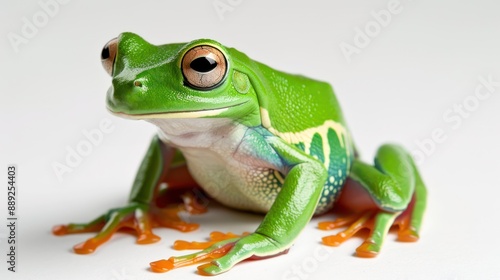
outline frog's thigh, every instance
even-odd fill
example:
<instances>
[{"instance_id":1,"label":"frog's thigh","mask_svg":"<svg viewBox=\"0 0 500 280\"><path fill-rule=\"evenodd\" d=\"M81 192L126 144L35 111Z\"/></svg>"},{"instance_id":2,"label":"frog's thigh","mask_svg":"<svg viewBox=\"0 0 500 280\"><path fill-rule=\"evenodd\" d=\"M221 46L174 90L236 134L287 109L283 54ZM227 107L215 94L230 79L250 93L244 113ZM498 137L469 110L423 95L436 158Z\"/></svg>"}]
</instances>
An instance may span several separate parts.
<instances>
[{"instance_id":1,"label":"frog's thigh","mask_svg":"<svg viewBox=\"0 0 500 280\"><path fill-rule=\"evenodd\" d=\"M411 200L415 187L415 174L411 157L404 149L398 146L390 144L387 144L380 147L375 158L375 163L373 166L365 163L359 160L354 161L350 175L350 178L358 182L369 194L380 209L390 212L399 212L405 210Z\"/></svg>"},{"instance_id":2,"label":"frog's thigh","mask_svg":"<svg viewBox=\"0 0 500 280\"><path fill-rule=\"evenodd\" d=\"M352 170L350 176L353 180L357 181L369 194L373 200L382 211L378 211L374 217L374 223L370 235L365 241L356 251L358 256L365 257L374 257L380 250L383 242L386 235L393 223L400 213L408 207L414 192L416 179L414 165L410 155L404 150L398 146L388 144L380 147L377 153L374 166L369 165L358 160L353 163Z\"/></svg>"}]
</instances>

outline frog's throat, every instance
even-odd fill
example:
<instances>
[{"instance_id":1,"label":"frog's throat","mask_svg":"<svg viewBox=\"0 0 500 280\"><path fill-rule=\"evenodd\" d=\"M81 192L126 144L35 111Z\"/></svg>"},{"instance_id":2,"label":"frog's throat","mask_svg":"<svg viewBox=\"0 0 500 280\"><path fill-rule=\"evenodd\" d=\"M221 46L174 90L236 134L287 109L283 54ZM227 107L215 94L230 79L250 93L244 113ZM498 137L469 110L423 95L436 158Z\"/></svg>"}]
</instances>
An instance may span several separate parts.
<instances>
[{"instance_id":1,"label":"frog's throat","mask_svg":"<svg viewBox=\"0 0 500 280\"><path fill-rule=\"evenodd\" d=\"M128 114L120 112L115 112L108 110L113 114L120 117L130 119L142 120L147 119L168 119L189 118L187 119L193 118L197 118L210 117L217 116L225 112L230 108L241 104L220 108L204 110L195 111L175 112L161 113L139 114Z\"/></svg>"}]
</instances>

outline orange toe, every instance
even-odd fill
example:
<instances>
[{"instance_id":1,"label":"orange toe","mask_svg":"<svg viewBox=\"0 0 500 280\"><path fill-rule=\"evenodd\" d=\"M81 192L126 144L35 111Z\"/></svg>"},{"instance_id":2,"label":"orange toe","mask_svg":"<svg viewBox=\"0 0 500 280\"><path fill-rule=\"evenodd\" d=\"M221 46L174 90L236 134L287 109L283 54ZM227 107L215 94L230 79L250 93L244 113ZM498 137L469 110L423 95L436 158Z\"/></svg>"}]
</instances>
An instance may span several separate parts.
<instances>
[{"instance_id":1,"label":"orange toe","mask_svg":"<svg viewBox=\"0 0 500 280\"><path fill-rule=\"evenodd\" d=\"M157 242L162 239L160 237L150 232L145 232L141 234L140 234L137 239L137 244L149 244Z\"/></svg>"},{"instance_id":2,"label":"orange toe","mask_svg":"<svg viewBox=\"0 0 500 280\"><path fill-rule=\"evenodd\" d=\"M398 232L398 241L407 242L415 242L419 240L419 236L416 230L409 228Z\"/></svg>"},{"instance_id":3,"label":"orange toe","mask_svg":"<svg viewBox=\"0 0 500 280\"><path fill-rule=\"evenodd\" d=\"M169 259L170 260L167 260L163 259L158 261L152 262L150 263L150 267L152 271L158 273L162 273L167 272L175 268L174 262Z\"/></svg>"},{"instance_id":4,"label":"orange toe","mask_svg":"<svg viewBox=\"0 0 500 280\"><path fill-rule=\"evenodd\" d=\"M363 244L356 249L356 254L358 257L367 258L373 258L377 256L380 250L380 246L370 241L364 241Z\"/></svg>"},{"instance_id":5,"label":"orange toe","mask_svg":"<svg viewBox=\"0 0 500 280\"><path fill-rule=\"evenodd\" d=\"M98 246L99 245L94 243L89 240L86 241L78 244L73 247L74 252L78 254L89 254L94 252Z\"/></svg>"},{"instance_id":6,"label":"orange toe","mask_svg":"<svg viewBox=\"0 0 500 280\"><path fill-rule=\"evenodd\" d=\"M55 235L60 236L68 234L68 227L65 225L57 225L52 228L52 233Z\"/></svg>"}]
</instances>

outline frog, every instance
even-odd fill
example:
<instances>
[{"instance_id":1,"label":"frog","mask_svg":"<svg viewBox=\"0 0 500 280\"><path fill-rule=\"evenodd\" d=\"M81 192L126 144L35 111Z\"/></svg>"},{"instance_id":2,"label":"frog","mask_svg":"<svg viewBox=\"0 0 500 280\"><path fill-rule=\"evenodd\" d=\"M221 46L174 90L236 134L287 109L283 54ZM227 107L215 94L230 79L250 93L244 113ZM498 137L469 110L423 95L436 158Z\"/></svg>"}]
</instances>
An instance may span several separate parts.
<instances>
[{"instance_id":1,"label":"frog","mask_svg":"<svg viewBox=\"0 0 500 280\"><path fill-rule=\"evenodd\" d=\"M125 206L111 210L87 223L71 223L53 227L53 234L60 235L87 232L98 232L95 236L73 247L77 254L90 254L111 238L116 231L125 229L136 234L138 244L155 243L161 238L152 232L155 227L166 227L186 232L196 230L199 225L182 220L178 211L200 214L207 211L197 192L230 208L264 214L261 224L253 231L241 234L214 232L208 242L177 241L173 247L199 250L194 253L154 261L149 264L152 271L162 272L198 263L198 274L215 275L228 271L244 260L274 257L288 252L299 235L314 216L335 214L336 209L343 214L330 221L319 222L318 228L325 230L347 228L337 233L322 238L322 243L329 246L338 246L362 230L370 230L356 251L358 257L374 257L378 255L390 229L397 226L398 241L418 241L426 204L427 190L416 164L409 152L399 145L391 143L380 146L372 163L365 162L360 157L332 86L328 83L296 74L289 74L260 63L234 48L227 47L212 39L198 39L190 42L153 45L135 33L125 32L106 43L101 53L101 62L113 81L106 95L106 108L116 116L134 120L143 120L157 126L158 132L153 137L135 178L128 202Z\"/></svg>"}]
</instances>

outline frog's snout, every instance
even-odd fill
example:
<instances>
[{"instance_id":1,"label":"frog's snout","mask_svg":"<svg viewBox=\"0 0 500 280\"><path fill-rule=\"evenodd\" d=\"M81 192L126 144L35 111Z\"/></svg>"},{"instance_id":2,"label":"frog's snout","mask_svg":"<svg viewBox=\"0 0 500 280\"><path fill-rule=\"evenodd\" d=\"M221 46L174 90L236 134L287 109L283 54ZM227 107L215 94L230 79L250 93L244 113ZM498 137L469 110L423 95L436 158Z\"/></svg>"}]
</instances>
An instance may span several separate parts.
<instances>
[{"instance_id":1,"label":"frog's snout","mask_svg":"<svg viewBox=\"0 0 500 280\"><path fill-rule=\"evenodd\" d=\"M111 111L115 113L131 113L135 110L141 105L144 100L144 94L147 90L146 80L141 78L130 80L126 80L113 78L112 83L107 92L107 108Z\"/></svg>"},{"instance_id":2,"label":"frog's snout","mask_svg":"<svg viewBox=\"0 0 500 280\"><path fill-rule=\"evenodd\" d=\"M106 100L107 104L107 109L111 111L112 112L117 112L119 109L119 107L123 107L123 106L123 104L119 104L119 103L114 97L114 89L112 85L108 90L107 92L107 96Z\"/></svg>"},{"instance_id":3,"label":"frog's snout","mask_svg":"<svg viewBox=\"0 0 500 280\"><path fill-rule=\"evenodd\" d=\"M130 100L127 99L127 96L130 92L124 89L122 85L114 81L107 91L107 109L114 113L128 112L132 109L130 105Z\"/></svg>"},{"instance_id":4,"label":"frog's snout","mask_svg":"<svg viewBox=\"0 0 500 280\"><path fill-rule=\"evenodd\" d=\"M108 73L111 77L113 73L114 63L116 56L117 52L118 38L114 38L105 44L102 50L101 55L101 61L104 68L107 73Z\"/></svg>"}]
</instances>

